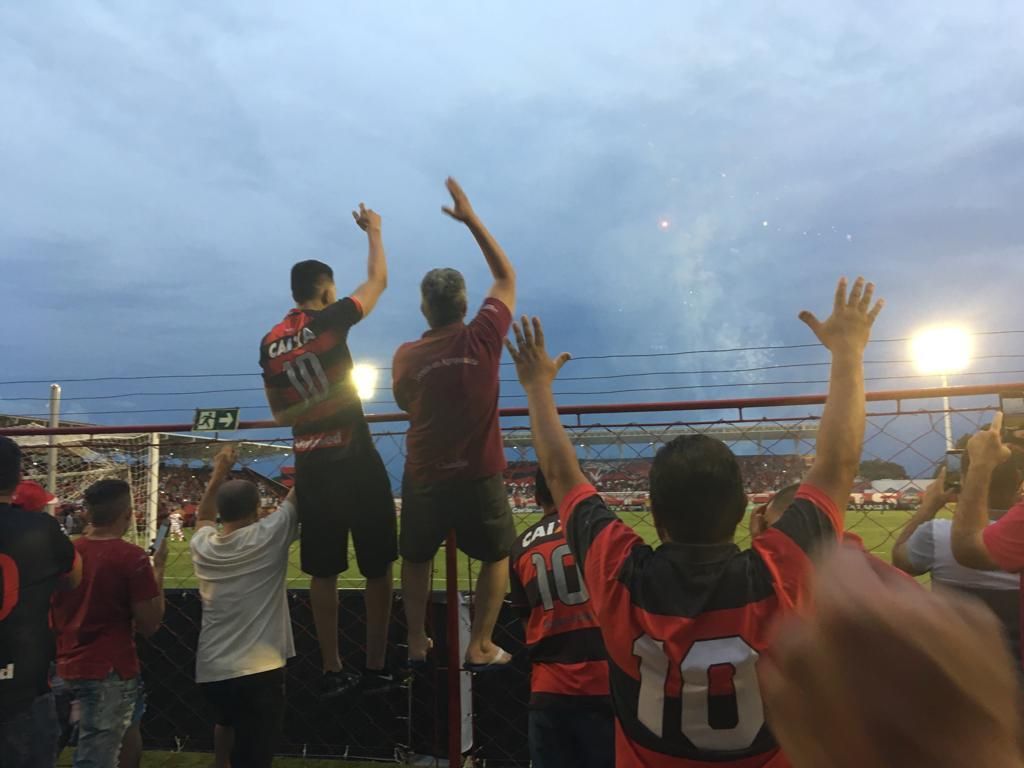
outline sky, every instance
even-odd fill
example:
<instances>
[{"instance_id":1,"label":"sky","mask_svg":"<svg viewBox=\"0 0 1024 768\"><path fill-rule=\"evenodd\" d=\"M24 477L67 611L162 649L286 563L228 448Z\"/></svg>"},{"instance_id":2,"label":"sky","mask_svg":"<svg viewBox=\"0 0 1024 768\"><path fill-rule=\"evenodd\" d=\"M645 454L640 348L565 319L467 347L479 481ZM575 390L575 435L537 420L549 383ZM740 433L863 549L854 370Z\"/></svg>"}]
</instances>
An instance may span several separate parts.
<instances>
[{"instance_id":1,"label":"sky","mask_svg":"<svg viewBox=\"0 0 1024 768\"><path fill-rule=\"evenodd\" d=\"M385 2L82 2L5 3L0 10L0 258L7 288L4 381L39 380L32 384L0 384L0 412L40 413L49 381L64 382L65 416L104 423L188 422L196 406L242 405L244 418L265 418L258 376L258 339L289 309L288 270L297 259L318 258L333 264L342 293L364 279L366 241L348 214L361 200L382 213L391 283L376 311L350 337L354 357L386 368L397 345L423 333L417 282L433 266L453 266L465 272L474 305L489 287L486 267L467 231L440 214L447 174L457 177L518 268L521 310L545 319L550 345L582 357L801 344L814 340L795 317L804 307L825 315L837 276L865 274L888 301L875 337L900 339L929 324L956 323L978 331L1024 330L1024 214L1024 6L1013 2L779 3ZM636 402L817 392L826 369L737 370L827 359L819 349L798 349L576 361L565 375L628 377L559 383L562 403ZM962 383L1024 380L1024 363L1022 357L975 360ZM68 383L72 378L247 373L235 378ZM976 355L1013 355L1024 334L977 338ZM869 360L906 360L906 344L873 344ZM911 365L869 365L869 377L913 375ZM394 412L386 369L372 412ZM876 390L932 383L907 378L868 383ZM507 383L502 404L524 405L518 385ZM140 393L253 390L169 397Z\"/></svg>"}]
</instances>

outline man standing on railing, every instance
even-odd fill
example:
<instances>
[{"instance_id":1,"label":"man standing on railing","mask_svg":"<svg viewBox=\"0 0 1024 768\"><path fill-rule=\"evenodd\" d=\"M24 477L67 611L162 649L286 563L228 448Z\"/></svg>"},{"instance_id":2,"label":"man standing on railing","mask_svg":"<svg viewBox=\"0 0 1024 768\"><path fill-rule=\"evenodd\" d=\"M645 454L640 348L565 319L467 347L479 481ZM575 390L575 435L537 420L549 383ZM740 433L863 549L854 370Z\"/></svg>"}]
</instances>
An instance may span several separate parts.
<instances>
[{"instance_id":1,"label":"man standing on railing","mask_svg":"<svg viewBox=\"0 0 1024 768\"><path fill-rule=\"evenodd\" d=\"M482 250L494 280L480 311L468 325L464 322L468 304L464 277L454 269L434 269L423 278L421 309L430 327L421 339L400 346L392 363L395 401L410 415L403 486L401 542L403 599L407 617L409 660L413 666L423 663L430 649L425 623L433 559L447 533L454 528L458 549L482 563L477 581L471 637L465 660L466 669L481 671L504 668L511 656L492 642L492 634L508 584L508 554L516 536L502 474L506 464L498 417L498 373L502 342L508 330L516 296L516 275L508 258L476 214L461 187L450 177L446 185L454 203L442 211L468 228Z\"/></svg>"},{"instance_id":2,"label":"man standing on railing","mask_svg":"<svg viewBox=\"0 0 1024 768\"><path fill-rule=\"evenodd\" d=\"M189 544L203 609L196 659L196 680L215 713L216 725L233 730L231 766L270 767L285 717L285 664L295 653L286 586L289 549L298 536L298 516L292 491L276 512L261 519L259 489L248 480L230 480L230 471L238 456L233 446L225 446L216 456L211 477L197 512L196 530ZM219 514L222 529L215 526Z\"/></svg>"},{"instance_id":3,"label":"man standing on railing","mask_svg":"<svg viewBox=\"0 0 1024 768\"><path fill-rule=\"evenodd\" d=\"M522 615L532 667L528 734L532 768L612 768L614 764L614 724L609 693L608 663L600 629L581 575L563 533L555 504L542 472L536 472L535 499L542 508L544 517L524 531L513 547L511 562L511 603Z\"/></svg>"},{"instance_id":4,"label":"man standing on railing","mask_svg":"<svg viewBox=\"0 0 1024 768\"><path fill-rule=\"evenodd\" d=\"M387 269L379 214L361 205L353 217L369 238L368 277L349 297L338 300L332 269L319 261L303 261L292 266L291 285L296 307L262 339L260 360L267 398L276 423L293 427L295 459L295 490L300 522L301 569L311 577L310 600L324 667L320 695L327 700L359 686L364 692L386 691L395 684L386 667L387 636L392 604L392 565L398 554L394 502L389 475L374 445L352 377L353 361L347 342L350 329L372 312L387 284ZM362 676L342 668L339 647L337 576L348 569L348 537L351 530L358 566L366 581L366 668Z\"/></svg>"},{"instance_id":5,"label":"man standing on railing","mask_svg":"<svg viewBox=\"0 0 1024 768\"><path fill-rule=\"evenodd\" d=\"M569 355L553 360L547 354L539 320L515 327L518 346L508 344L528 399L534 445L541 467L559 507L560 520L594 606L609 655L611 686L618 724L617 764L630 766L733 765L755 768L786 765L767 724L756 671L780 614L808 604L812 554L842 534L845 508L860 459L865 422L863 352L882 302L871 308L873 286L858 279L848 297L845 279L838 284L832 316L823 323L806 311L800 316L832 354L831 385L819 428L815 461L789 509L744 552L734 544L735 530L748 504L737 459L723 442L701 435L678 437L658 450L650 474L652 513L662 545L654 550L612 512L583 475L574 449L559 420L551 384Z\"/></svg>"}]
</instances>

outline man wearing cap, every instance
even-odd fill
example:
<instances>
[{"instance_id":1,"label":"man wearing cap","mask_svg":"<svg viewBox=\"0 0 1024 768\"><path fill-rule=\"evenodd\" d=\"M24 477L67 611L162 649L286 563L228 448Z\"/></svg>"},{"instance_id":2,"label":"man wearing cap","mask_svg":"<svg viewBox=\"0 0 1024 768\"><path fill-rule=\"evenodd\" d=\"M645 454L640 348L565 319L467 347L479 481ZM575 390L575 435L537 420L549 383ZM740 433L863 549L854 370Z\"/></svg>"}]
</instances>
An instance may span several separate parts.
<instances>
[{"instance_id":1,"label":"man wearing cap","mask_svg":"<svg viewBox=\"0 0 1024 768\"><path fill-rule=\"evenodd\" d=\"M511 657L492 642L492 632L508 585L508 556L516 535L502 475L506 463L498 419L498 372L503 340L509 329L516 296L516 274L506 255L476 214L461 187L450 177L446 183L454 205L442 209L448 216L465 224L480 246L494 280L480 311L468 325L464 322L468 307L464 277L455 269L434 269L421 281L422 309L430 328L419 340L402 345L395 354L393 374L395 400L409 415L400 538L403 597L407 615L409 662L414 667L422 664L432 645L425 632L425 614L433 558L450 529L455 531L457 546L470 557L482 562L476 590L475 611L465 665L473 671L503 668Z\"/></svg>"}]
</instances>

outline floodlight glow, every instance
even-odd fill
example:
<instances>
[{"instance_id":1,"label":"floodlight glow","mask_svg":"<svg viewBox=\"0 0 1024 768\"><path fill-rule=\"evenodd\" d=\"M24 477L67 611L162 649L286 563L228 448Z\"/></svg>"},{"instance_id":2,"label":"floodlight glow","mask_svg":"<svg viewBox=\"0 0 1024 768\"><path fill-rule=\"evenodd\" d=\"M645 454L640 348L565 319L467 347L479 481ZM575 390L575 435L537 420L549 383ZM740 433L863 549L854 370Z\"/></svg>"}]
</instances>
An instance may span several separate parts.
<instances>
[{"instance_id":1,"label":"floodlight glow","mask_svg":"<svg viewBox=\"0 0 1024 768\"><path fill-rule=\"evenodd\" d=\"M912 355L918 371L924 374L937 375L954 373L964 370L969 364L972 351L972 337L965 329L952 326L939 326L924 330L914 336L911 342Z\"/></svg>"},{"instance_id":2,"label":"floodlight glow","mask_svg":"<svg viewBox=\"0 0 1024 768\"><path fill-rule=\"evenodd\" d=\"M352 376L359 398L363 401L372 400L375 394L378 377L378 370L375 366L367 364L358 364L353 367Z\"/></svg>"}]
</instances>

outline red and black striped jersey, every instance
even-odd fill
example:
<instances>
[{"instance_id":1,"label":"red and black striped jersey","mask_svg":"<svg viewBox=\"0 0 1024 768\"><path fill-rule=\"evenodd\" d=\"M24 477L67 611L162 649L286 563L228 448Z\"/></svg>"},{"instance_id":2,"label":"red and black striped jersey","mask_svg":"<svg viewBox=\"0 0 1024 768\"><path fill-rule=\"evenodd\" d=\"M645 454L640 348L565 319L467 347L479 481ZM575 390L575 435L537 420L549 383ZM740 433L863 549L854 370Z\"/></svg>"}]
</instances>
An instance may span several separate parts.
<instances>
[{"instance_id":1,"label":"red and black striped jersey","mask_svg":"<svg viewBox=\"0 0 1024 768\"><path fill-rule=\"evenodd\" d=\"M623 766L700 766L725 764L747 768L788 766L767 726L756 671L757 660L770 643L776 620L783 612L807 607L810 597L811 553L824 542L836 542L842 529L842 516L828 497L818 489L804 484L782 518L743 552L732 543L703 546L667 543L654 550L610 511L591 485L581 485L564 498L559 514L570 546L579 561L608 652L612 697L617 720L617 764Z\"/></svg>"},{"instance_id":2,"label":"red and black striped jersey","mask_svg":"<svg viewBox=\"0 0 1024 768\"><path fill-rule=\"evenodd\" d=\"M538 708L572 701L573 705L608 710L609 683L607 659L601 635L588 593L564 536L557 514L553 512L522 534L513 546L510 560L512 605L522 611L525 627L526 643L532 663L530 707Z\"/></svg>"},{"instance_id":3,"label":"red and black striped jersey","mask_svg":"<svg viewBox=\"0 0 1024 768\"><path fill-rule=\"evenodd\" d=\"M276 411L284 410L293 416L294 449L296 453L332 449L342 453L359 452L372 445L361 402L352 378L353 362L347 343L348 331L363 318L362 308L355 298L347 297L320 311L294 309L263 338L260 347L260 363L271 406Z\"/></svg>"}]
</instances>

